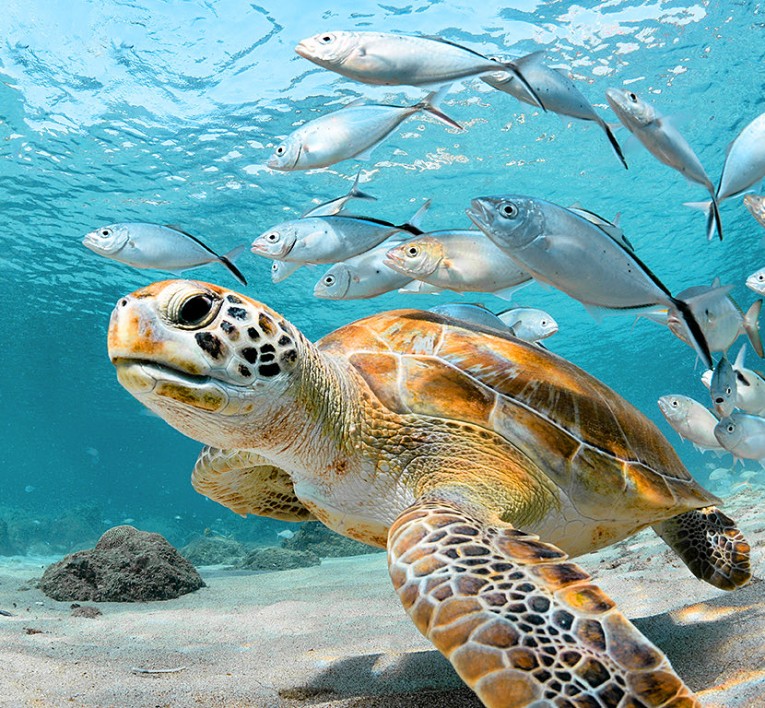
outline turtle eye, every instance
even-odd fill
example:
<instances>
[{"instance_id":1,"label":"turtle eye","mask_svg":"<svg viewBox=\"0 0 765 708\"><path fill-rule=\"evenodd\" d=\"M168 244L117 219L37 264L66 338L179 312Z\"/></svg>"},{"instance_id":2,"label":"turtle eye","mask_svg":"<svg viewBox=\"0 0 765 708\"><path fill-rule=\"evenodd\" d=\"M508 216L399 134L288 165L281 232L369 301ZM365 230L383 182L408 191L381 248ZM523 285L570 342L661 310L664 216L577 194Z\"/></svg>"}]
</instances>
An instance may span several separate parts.
<instances>
[{"instance_id":1,"label":"turtle eye","mask_svg":"<svg viewBox=\"0 0 765 708\"><path fill-rule=\"evenodd\" d=\"M279 145L276 149L276 155L281 156L285 153L285 149L284 145Z\"/></svg>"},{"instance_id":2,"label":"turtle eye","mask_svg":"<svg viewBox=\"0 0 765 708\"><path fill-rule=\"evenodd\" d=\"M419 254L419 249L415 246L410 246L407 250L407 255L411 257L415 257Z\"/></svg>"},{"instance_id":3,"label":"turtle eye","mask_svg":"<svg viewBox=\"0 0 765 708\"><path fill-rule=\"evenodd\" d=\"M499 209L502 215L507 218L515 218L518 214L518 208L512 203L506 203Z\"/></svg>"},{"instance_id":4,"label":"turtle eye","mask_svg":"<svg viewBox=\"0 0 765 708\"><path fill-rule=\"evenodd\" d=\"M637 99L638 101L636 94L632 92L629 92L627 95L630 100L634 103L637 103Z\"/></svg>"},{"instance_id":5,"label":"turtle eye","mask_svg":"<svg viewBox=\"0 0 765 708\"><path fill-rule=\"evenodd\" d=\"M270 232L270 233L266 235L266 240L271 243L275 243L279 241L279 236L278 232Z\"/></svg>"},{"instance_id":6,"label":"turtle eye","mask_svg":"<svg viewBox=\"0 0 765 708\"><path fill-rule=\"evenodd\" d=\"M331 275L327 275L324 279L324 284L328 286L331 286L335 281L335 277Z\"/></svg>"},{"instance_id":7,"label":"turtle eye","mask_svg":"<svg viewBox=\"0 0 765 708\"><path fill-rule=\"evenodd\" d=\"M320 37L319 40L321 43L326 45L332 43L334 40L334 35L330 34L325 34Z\"/></svg>"},{"instance_id":8,"label":"turtle eye","mask_svg":"<svg viewBox=\"0 0 765 708\"><path fill-rule=\"evenodd\" d=\"M197 327L204 324L212 311L214 300L209 294L196 294L186 299L178 310L178 323L186 327Z\"/></svg>"}]
</instances>

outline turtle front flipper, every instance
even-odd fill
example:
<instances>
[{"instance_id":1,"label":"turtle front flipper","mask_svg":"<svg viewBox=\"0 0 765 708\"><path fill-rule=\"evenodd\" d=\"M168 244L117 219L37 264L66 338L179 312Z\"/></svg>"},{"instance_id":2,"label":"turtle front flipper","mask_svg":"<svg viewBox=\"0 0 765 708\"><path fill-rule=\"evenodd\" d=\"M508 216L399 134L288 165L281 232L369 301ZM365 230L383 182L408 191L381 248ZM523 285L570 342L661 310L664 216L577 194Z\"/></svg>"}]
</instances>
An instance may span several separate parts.
<instances>
[{"instance_id":1,"label":"turtle front flipper","mask_svg":"<svg viewBox=\"0 0 765 708\"><path fill-rule=\"evenodd\" d=\"M314 519L314 515L296 498L292 480L289 474L258 454L248 450L225 450L205 446L199 455L192 474L192 484L195 490L241 515L253 514L288 521L306 521Z\"/></svg>"},{"instance_id":2,"label":"turtle front flipper","mask_svg":"<svg viewBox=\"0 0 765 708\"><path fill-rule=\"evenodd\" d=\"M724 590L733 590L746 584L751 579L750 546L732 519L714 506L692 510L653 525L655 531L678 555L696 577Z\"/></svg>"},{"instance_id":3,"label":"turtle front flipper","mask_svg":"<svg viewBox=\"0 0 765 708\"><path fill-rule=\"evenodd\" d=\"M634 627L580 567L570 562L562 551L504 523L477 505L427 497L405 510L391 526L388 541L389 571L402 603L419 630L449 659L459 674L488 708L512 708L536 705L692 707L700 705L673 670L665 656Z\"/></svg>"}]
</instances>

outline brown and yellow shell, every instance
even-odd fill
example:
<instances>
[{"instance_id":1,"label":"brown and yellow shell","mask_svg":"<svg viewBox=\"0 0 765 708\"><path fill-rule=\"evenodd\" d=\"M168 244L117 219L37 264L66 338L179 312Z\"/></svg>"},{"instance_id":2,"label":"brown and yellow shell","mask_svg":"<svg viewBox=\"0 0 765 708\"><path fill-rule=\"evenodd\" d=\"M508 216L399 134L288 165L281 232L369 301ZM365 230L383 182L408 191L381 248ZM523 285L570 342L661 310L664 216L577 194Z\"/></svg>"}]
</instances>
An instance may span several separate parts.
<instances>
[{"instance_id":1,"label":"brown and yellow shell","mask_svg":"<svg viewBox=\"0 0 765 708\"><path fill-rule=\"evenodd\" d=\"M322 351L348 360L382 404L395 413L465 421L497 433L524 452L586 513L588 507L602 511L604 500L630 497L645 509L677 509L677 513L713 503L718 500L694 481L669 443L651 421L611 389L570 362L543 349L494 330L418 310L398 310L371 316L340 328L316 343Z\"/></svg>"}]
</instances>

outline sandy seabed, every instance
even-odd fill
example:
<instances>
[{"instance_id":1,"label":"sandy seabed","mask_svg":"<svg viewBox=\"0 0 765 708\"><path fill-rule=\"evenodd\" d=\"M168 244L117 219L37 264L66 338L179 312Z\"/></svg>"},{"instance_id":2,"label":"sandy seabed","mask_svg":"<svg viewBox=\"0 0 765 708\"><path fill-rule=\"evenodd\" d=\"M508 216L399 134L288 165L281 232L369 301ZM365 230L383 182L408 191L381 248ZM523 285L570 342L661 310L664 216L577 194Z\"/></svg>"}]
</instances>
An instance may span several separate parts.
<instances>
[{"instance_id":1,"label":"sandy seabed","mask_svg":"<svg viewBox=\"0 0 765 708\"><path fill-rule=\"evenodd\" d=\"M384 553L344 559L326 559L320 567L274 573L254 573L212 568L201 569L208 587L173 601L131 604L97 603L102 615L93 619L71 616L70 603L56 602L44 596L31 579L42 575L43 565L28 558L3 559L0 568L0 607L14 616L0 616L0 705L9 707L106 706L124 707L187 706L290 708L301 706L332 708L471 708L481 706L444 659L415 629L401 607L388 578ZM602 551L577 559L644 634L665 651L677 671L707 707L746 708L765 707L765 582L757 580L735 593L725 593L695 579L654 533L647 531ZM723 508L736 519L752 545L755 578L765 576L765 490L753 486L737 493ZM140 673L159 669L179 669L171 672Z\"/></svg>"}]
</instances>

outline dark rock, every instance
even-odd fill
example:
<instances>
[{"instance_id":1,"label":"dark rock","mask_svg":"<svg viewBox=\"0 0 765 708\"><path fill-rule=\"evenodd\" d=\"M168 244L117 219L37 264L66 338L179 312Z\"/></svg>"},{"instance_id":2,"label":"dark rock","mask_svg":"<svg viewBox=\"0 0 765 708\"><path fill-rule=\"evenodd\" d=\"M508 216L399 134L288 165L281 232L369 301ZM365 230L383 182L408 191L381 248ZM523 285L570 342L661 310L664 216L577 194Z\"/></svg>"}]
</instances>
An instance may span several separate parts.
<instances>
[{"instance_id":1,"label":"dark rock","mask_svg":"<svg viewBox=\"0 0 765 708\"><path fill-rule=\"evenodd\" d=\"M232 565L240 563L247 554L246 548L237 541L220 536L203 536L193 540L180 551L183 556L196 566L228 564Z\"/></svg>"},{"instance_id":2,"label":"dark rock","mask_svg":"<svg viewBox=\"0 0 765 708\"><path fill-rule=\"evenodd\" d=\"M254 570L278 571L320 565L321 559L317 554L310 551L299 551L274 547L256 549L249 553L239 567Z\"/></svg>"},{"instance_id":3,"label":"dark rock","mask_svg":"<svg viewBox=\"0 0 765 708\"><path fill-rule=\"evenodd\" d=\"M205 586L193 565L188 561L159 534L140 531L131 526L118 526L106 531L93 549L74 553L47 568L40 582L40 587L44 593L53 599L61 601L105 601L128 602L172 599Z\"/></svg>"},{"instance_id":4,"label":"dark rock","mask_svg":"<svg viewBox=\"0 0 765 708\"><path fill-rule=\"evenodd\" d=\"M102 615L101 610L96 607L92 606L85 606L73 605L72 610L71 617L81 617L93 619L97 617Z\"/></svg>"},{"instance_id":5,"label":"dark rock","mask_svg":"<svg viewBox=\"0 0 765 708\"><path fill-rule=\"evenodd\" d=\"M359 555L379 552L382 550L340 535L334 532L320 522L307 522L302 524L296 534L292 537L283 541L281 545L284 549L312 551L322 557L338 557Z\"/></svg>"}]
</instances>

